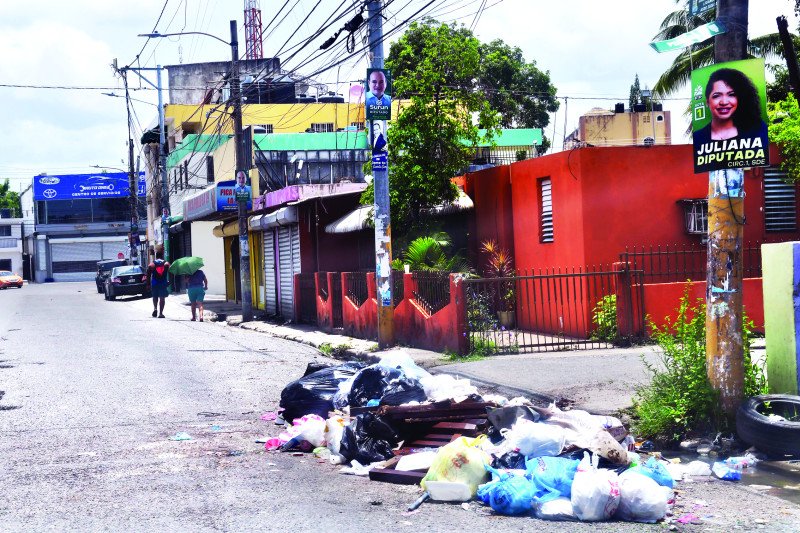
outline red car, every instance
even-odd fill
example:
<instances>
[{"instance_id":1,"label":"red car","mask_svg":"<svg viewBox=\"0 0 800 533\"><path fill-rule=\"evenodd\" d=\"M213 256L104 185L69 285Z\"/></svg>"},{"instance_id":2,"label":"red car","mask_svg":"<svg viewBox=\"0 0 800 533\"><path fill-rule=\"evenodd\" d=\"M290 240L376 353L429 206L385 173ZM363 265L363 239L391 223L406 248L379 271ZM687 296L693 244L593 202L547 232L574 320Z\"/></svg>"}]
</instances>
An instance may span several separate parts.
<instances>
[{"instance_id":1,"label":"red car","mask_svg":"<svg viewBox=\"0 0 800 533\"><path fill-rule=\"evenodd\" d=\"M23 288L23 279L19 276L9 271L0 271L0 289L4 289L10 287Z\"/></svg>"}]
</instances>

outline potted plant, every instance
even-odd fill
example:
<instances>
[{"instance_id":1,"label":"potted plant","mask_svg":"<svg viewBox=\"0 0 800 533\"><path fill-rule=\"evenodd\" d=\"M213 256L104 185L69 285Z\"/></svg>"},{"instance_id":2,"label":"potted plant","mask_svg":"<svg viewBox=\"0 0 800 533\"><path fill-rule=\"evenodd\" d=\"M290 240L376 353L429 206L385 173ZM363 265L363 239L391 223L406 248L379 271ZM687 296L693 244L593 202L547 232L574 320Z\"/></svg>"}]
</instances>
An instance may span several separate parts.
<instances>
[{"instance_id":1,"label":"potted plant","mask_svg":"<svg viewBox=\"0 0 800 533\"><path fill-rule=\"evenodd\" d=\"M498 278L498 282L490 286L496 302L499 324L507 329L515 327L516 298L515 273L513 266L513 259L509 251L499 246L493 239L482 242L481 251L488 255L486 266L484 270L484 278Z\"/></svg>"}]
</instances>

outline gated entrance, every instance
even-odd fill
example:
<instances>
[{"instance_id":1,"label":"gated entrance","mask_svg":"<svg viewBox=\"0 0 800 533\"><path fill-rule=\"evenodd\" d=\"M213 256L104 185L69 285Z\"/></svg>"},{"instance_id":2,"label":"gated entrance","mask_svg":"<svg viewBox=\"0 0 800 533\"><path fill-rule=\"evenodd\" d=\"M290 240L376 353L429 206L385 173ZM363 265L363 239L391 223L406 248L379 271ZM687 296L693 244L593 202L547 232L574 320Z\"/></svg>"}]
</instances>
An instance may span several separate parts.
<instances>
[{"instance_id":1,"label":"gated entrance","mask_svg":"<svg viewBox=\"0 0 800 533\"><path fill-rule=\"evenodd\" d=\"M643 338L645 333L642 271L629 269L625 263L616 263L613 268L559 270L548 270L535 273L524 272L517 277L464 279L466 300L466 325L470 351L490 354L555 351L601 348L628 343Z\"/></svg>"}]
</instances>

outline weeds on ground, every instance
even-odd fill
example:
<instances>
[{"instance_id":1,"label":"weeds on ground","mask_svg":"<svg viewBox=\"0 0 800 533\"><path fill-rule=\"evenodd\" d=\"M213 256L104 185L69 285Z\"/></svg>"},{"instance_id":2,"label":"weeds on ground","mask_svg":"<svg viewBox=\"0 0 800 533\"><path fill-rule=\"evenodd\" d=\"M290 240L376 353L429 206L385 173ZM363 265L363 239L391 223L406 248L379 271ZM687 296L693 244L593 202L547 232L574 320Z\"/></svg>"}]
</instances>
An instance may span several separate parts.
<instances>
[{"instance_id":1,"label":"weeds on ground","mask_svg":"<svg viewBox=\"0 0 800 533\"><path fill-rule=\"evenodd\" d=\"M616 295L606 295L599 300L592 311L592 322L595 328L591 335L591 339L600 341L613 342L618 338L617 312L617 306Z\"/></svg>"},{"instance_id":2,"label":"weeds on ground","mask_svg":"<svg viewBox=\"0 0 800 533\"><path fill-rule=\"evenodd\" d=\"M342 344L334 346L329 343L322 343L318 348L321 353L329 357L337 358L343 355L350 349L350 345L346 344Z\"/></svg>"},{"instance_id":3,"label":"weeds on ground","mask_svg":"<svg viewBox=\"0 0 800 533\"><path fill-rule=\"evenodd\" d=\"M448 350L444 352L444 360L446 361L455 363L480 361L486 359L486 356L479 353L471 353L463 356L453 351Z\"/></svg>"},{"instance_id":4,"label":"weeds on ground","mask_svg":"<svg viewBox=\"0 0 800 533\"><path fill-rule=\"evenodd\" d=\"M705 330L705 302L700 298L692 305L687 288L679 303L675 320L671 324L668 318L662 329L649 321L653 338L663 350L659 364L644 363L652 377L650 384L640 387L634 398L634 429L640 436L666 442L678 441L690 432L719 431L730 430L727 420L719 410L718 394L711 385L707 376ZM761 394L767 386L763 369L751 361L749 348L754 324L744 315L742 340L744 345L744 383L746 396Z\"/></svg>"}]
</instances>

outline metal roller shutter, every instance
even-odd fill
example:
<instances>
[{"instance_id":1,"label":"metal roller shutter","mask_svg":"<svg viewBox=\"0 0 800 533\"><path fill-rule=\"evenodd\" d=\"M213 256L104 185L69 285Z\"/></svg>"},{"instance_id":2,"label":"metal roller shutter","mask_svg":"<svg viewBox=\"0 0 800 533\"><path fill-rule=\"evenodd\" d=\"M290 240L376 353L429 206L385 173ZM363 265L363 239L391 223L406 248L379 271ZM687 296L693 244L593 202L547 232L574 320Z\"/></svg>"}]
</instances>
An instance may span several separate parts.
<instances>
[{"instance_id":1,"label":"metal roller shutter","mask_svg":"<svg viewBox=\"0 0 800 533\"><path fill-rule=\"evenodd\" d=\"M53 278L56 282L66 281L90 281L94 279L97 267L96 262L102 259L102 242L77 242L75 243L51 243L51 250Z\"/></svg>"},{"instance_id":2,"label":"metal roller shutter","mask_svg":"<svg viewBox=\"0 0 800 533\"><path fill-rule=\"evenodd\" d=\"M274 230L270 229L263 232L264 254L264 265L265 275L264 279L265 287L265 310L268 315L277 315L276 269L274 238Z\"/></svg>"},{"instance_id":3,"label":"metal roller shutter","mask_svg":"<svg viewBox=\"0 0 800 533\"><path fill-rule=\"evenodd\" d=\"M298 225L292 225L278 228L279 260L279 296L280 314L286 319L294 319L293 288L293 275L300 272L300 256L299 252L300 248Z\"/></svg>"}]
</instances>

